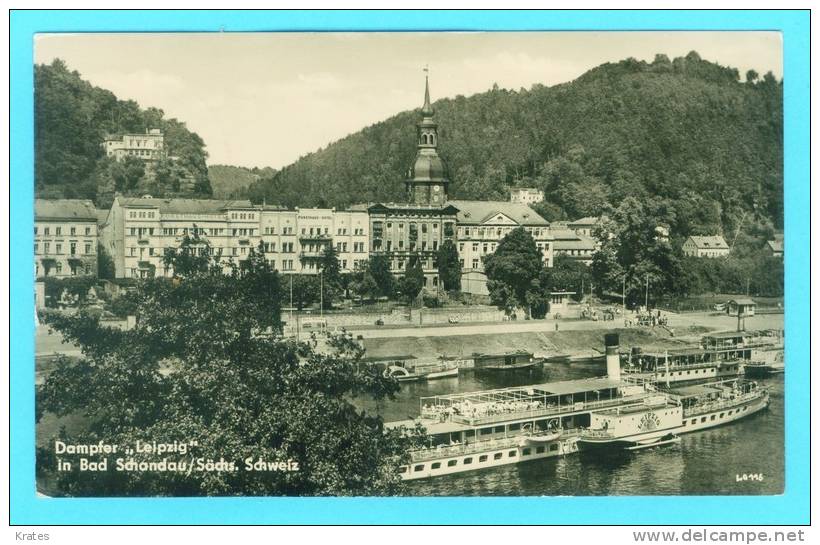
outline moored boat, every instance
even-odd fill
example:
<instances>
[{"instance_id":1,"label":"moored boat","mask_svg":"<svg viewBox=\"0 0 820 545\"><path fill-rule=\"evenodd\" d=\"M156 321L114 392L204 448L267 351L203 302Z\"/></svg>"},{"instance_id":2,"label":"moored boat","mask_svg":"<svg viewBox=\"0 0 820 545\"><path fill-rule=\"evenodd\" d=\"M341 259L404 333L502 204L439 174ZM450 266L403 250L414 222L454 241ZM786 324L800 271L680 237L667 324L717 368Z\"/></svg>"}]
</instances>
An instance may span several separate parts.
<instances>
[{"instance_id":1,"label":"moored boat","mask_svg":"<svg viewBox=\"0 0 820 545\"><path fill-rule=\"evenodd\" d=\"M682 434L725 424L753 414L769 406L769 392L752 381L741 383L737 381L725 381L681 388L676 393L664 393L654 398L650 398L642 405L636 404L626 407L607 408L590 412L590 427L582 431L578 440L579 448L638 448L674 442L674 438Z\"/></svg>"},{"instance_id":2,"label":"moored boat","mask_svg":"<svg viewBox=\"0 0 820 545\"><path fill-rule=\"evenodd\" d=\"M544 358L536 358L532 352L519 351L496 354L473 354L474 368L480 371L510 371L531 369L544 362Z\"/></svg>"}]
</instances>

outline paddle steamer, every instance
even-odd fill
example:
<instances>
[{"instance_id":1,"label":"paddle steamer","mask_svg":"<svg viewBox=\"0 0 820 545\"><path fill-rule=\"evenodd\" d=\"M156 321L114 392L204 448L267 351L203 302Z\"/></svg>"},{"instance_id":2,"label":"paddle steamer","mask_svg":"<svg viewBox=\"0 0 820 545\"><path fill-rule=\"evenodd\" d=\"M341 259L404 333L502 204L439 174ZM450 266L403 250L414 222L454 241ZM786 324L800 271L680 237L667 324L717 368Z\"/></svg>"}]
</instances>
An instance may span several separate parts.
<instances>
[{"instance_id":1,"label":"paddle steamer","mask_svg":"<svg viewBox=\"0 0 820 545\"><path fill-rule=\"evenodd\" d=\"M588 445L596 434L611 443L615 435L609 435L601 415L634 415L653 420L662 418L646 437L624 436L628 444L634 439L657 442L666 436L674 437L682 428L691 431L725 423L756 412L768 403L768 394L755 384L744 385L723 383L697 390L673 392L659 390L653 381L641 376L627 375L622 378L617 334L606 334L607 376L526 386L420 398L420 417L386 424L390 428L414 429L419 424L426 429L425 443L409 452L410 462L398 468L404 480L421 479L576 453L583 437Z\"/></svg>"}]
</instances>

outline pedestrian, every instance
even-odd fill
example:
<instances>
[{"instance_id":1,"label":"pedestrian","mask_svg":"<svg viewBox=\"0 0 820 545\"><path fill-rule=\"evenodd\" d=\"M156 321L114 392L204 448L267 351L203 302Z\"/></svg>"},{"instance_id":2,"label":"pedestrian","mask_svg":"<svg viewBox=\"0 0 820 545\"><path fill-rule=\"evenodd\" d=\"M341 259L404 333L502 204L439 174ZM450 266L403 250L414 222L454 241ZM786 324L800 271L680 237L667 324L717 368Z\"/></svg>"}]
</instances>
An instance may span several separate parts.
<instances>
[{"instance_id":1,"label":"pedestrian","mask_svg":"<svg viewBox=\"0 0 820 545\"><path fill-rule=\"evenodd\" d=\"M559 329L559 325L557 321L555 324L555 331L557 332Z\"/></svg>"}]
</instances>

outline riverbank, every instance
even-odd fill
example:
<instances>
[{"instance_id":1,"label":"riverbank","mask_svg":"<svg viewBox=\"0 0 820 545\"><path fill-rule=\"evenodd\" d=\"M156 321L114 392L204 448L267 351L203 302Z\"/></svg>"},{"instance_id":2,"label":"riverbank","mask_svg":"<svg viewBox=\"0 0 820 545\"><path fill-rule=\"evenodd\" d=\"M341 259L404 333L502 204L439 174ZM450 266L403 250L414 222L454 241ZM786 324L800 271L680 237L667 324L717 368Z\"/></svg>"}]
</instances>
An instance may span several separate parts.
<instances>
[{"instance_id":1,"label":"riverbank","mask_svg":"<svg viewBox=\"0 0 820 545\"><path fill-rule=\"evenodd\" d=\"M475 352L484 353L497 353L518 350L526 350L540 356L564 355L593 357L603 354L605 333L616 332L620 335L621 348L640 346L646 349L678 348L696 343L702 334L710 330L701 326L686 326L672 336L668 330L661 328L618 328L540 332L518 332L486 333L466 335L414 336L383 338L366 338L362 341L369 357L379 357L401 355L413 355L417 357L424 357L469 355Z\"/></svg>"}]
</instances>

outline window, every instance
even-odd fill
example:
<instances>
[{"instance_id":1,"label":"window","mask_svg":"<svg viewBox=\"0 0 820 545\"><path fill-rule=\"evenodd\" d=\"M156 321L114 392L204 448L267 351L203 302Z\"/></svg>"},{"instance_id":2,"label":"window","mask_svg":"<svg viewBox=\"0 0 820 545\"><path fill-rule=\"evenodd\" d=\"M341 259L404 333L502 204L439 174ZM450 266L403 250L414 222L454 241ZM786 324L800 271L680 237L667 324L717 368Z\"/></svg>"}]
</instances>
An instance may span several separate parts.
<instances>
[{"instance_id":1,"label":"window","mask_svg":"<svg viewBox=\"0 0 820 545\"><path fill-rule=\"evenodd\" d=\"M432 464L431 467L432 470L438 469L441 467L441 463L440 462L436 462Z\"/></svg>"},{"instance_id":2,"label":"window","mask_svg":"<svg viewBox=\"0 0 820 545\"><path fill-rule=\"evenodd\" d=\"M488 456L486 455L481 455L479 458L479 463L482 463L487 461L488 460Z\"/></svg>"},{"instance_id":3,"label":"window","mask_svg":"<svg viewBox=\"0 0 820 545\"><path fill-rule=\"evenodd\" d=\"M50 233L50 229L49 227L45 227L44 230L44 235L48 236Z\"/></svg>"},{"instance_id":4,"label":"window","mask_svg":"<svg viewBox=\"0 0 820 545\"><path fill-rule=\"evenodd\" d=\"M463 460L463 465L467 465L472 464L473 460L473 458L472 457L468 457Z\"/></svg>"},{"instance_id":5,"label":"window","mask_svg":"<svg viewBox=\"0 0 820 545\"><path fill-rule=\"evenodd\" d=\"M425 466L423 465L425 464L419 464L414 467L414 471L416 472L423 471Z\"/></svg>"},{"instance_id":6,"label":"window","mask_svg":"<svg viewBox=\"0 0 820 545\"><path fill-rule=\"evenodd\" d=\"M447 467L453 467L457 465L457 460L449 460L447 465L449 466Z\"/></svg>"},{"instance_id":7,"label":"window","mask_svg":"<svg viewBox=\"0 0 820 545\"><path fill-rule=\"evenodd\" d=\"M77 243L75 242L70 242L70 255L75 255L76 253L76 249Z\"/></svg>"},{"instance_id":8,"label":"window","mask_svg":"<svg viewBox=\"0 0 820 545\"><path fill-rule=\"evenodd\" d=\"M557 451L559 446L556 442L556 444L551 444L549 449L551 452L556 451Z\"/></svg>"},{"instance_id":9,"label":"window","mask_svg":"<svg viewBox=\"0 0 820 545\"><path fill-rule=\"evenodd\" d=\"M62 263L58 261L56 264L56 271L58 274L62 272Z\"/></svg>"},{"instance_id":10,"label":"window","mask_svg":"<svg viewBox=\"0 0 820 545\"><path fill-rule=\"evenodd\" d=\"M34 253L36 254L38 253L39 245L36 241L34 244Z\"/></svg>"},{"instance_id":11,"label":"window","mask_svg":"<svg viewBox=\"0 0 820 545\"><path fill-rule=\"evenodd\" d=\"M494 460L498 460L502 459L503 455L503 453L499 453L501 452L494 454Z\"/></svg>"},{"instance_id":12,"label":"window","mask_svg":"<svg viewBox=\"0 0 820 545\"><path fill-rule=\"evenodd\" d=\"M480 435L488 435L493 433L492 428L488 428L482 428L480 431Z\"/></svg>"},{"instance_id":13,"label":"window","mask_svg":"<svg viewBox=\"0 0 820 545\"><path fill-rule=\"evenodd\" d=\"M537 447L536 448L536 454L541 454L545 452L545 447L543 446L539 446Z\"/></svg>"},{"instance_id":14,"label":"window","mask_svg":"<svg viewBox=\"0 0 820 545\"><path fill-rule=\"evenodd\" d=\"M517 452L516 450L512 450L508 452L508 457L515 457L517 456Z\"/></svg>"},{"instance_id":15,"label":"window","mask_svg":"<svg viewBox=\"0 0 820 545\"><path fill-rule=\"evenodd\" d=\"M55 246L56 252L57 254L61 254L62 252L62 244L58 243Z\"/></svg>"},{"instance_id":16,"label":"window","mask_svg":"<svg viewBox=\"0 0 820 545\"><path fill-rule=\"evenodd\" d=\"M75 236L76 234L76 227L72 227L74 226L70 227L70 234L71 236Z\"/></svg>"},{"instance_id":17,"label":"window","mask_svg":"<svg viewBox=\"0 0 820 545\"><path fill-rule=\"evenodd\" d=\"M524 448L522 452L522 455L525 456L529 456L531 453L531 449L529 448Z\"/></svg>"},{"instance_id":18,"label":"window","mask_svg":"<svg viewBox=\"0 0 820 545\"><path fill-rule=\"evenodd\" d=\"M55 228L55 234L59 236L61 235L61 226L60 228L59 226Z\"/></svg>"}]
</instances>

